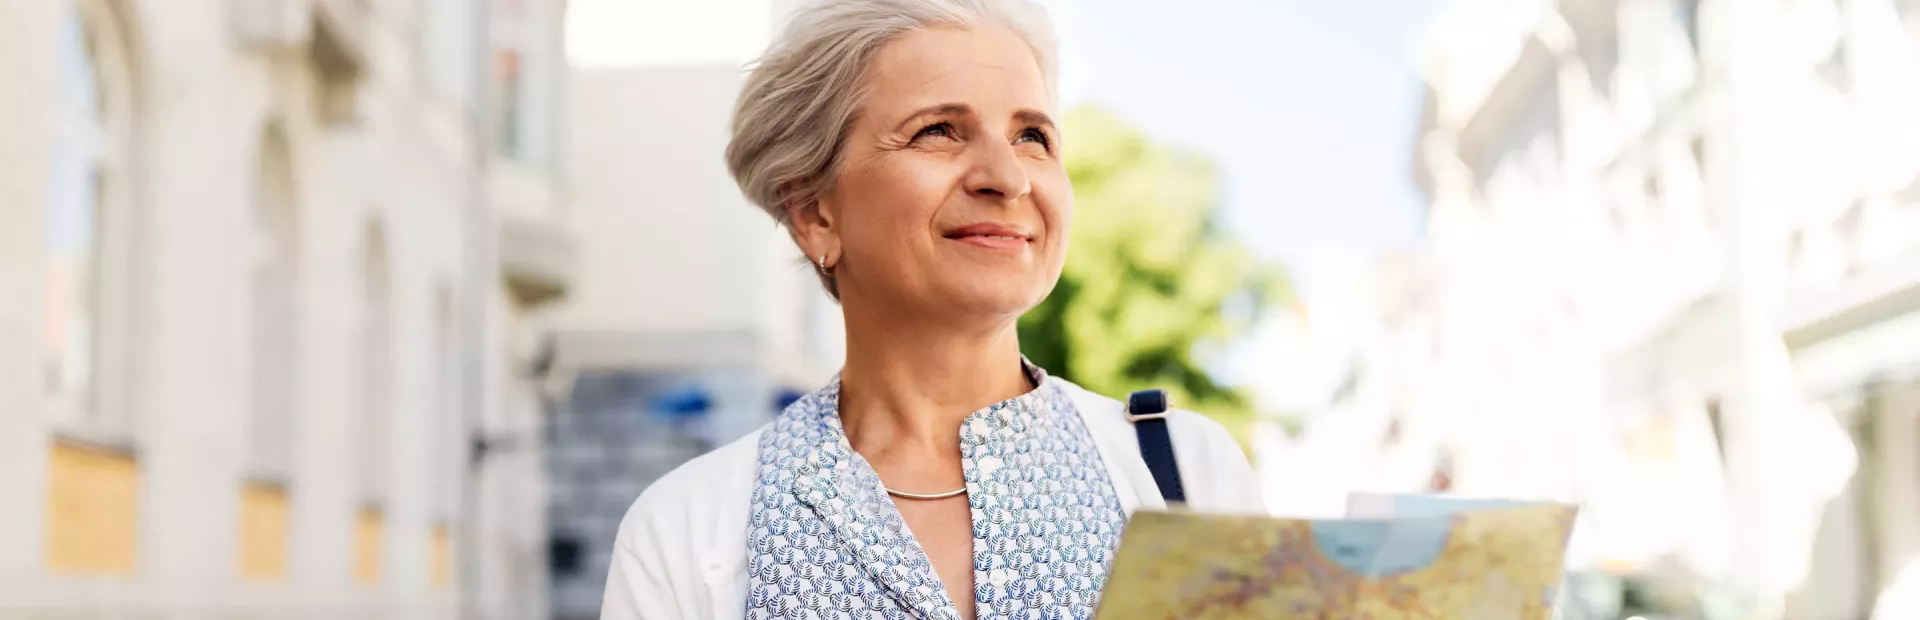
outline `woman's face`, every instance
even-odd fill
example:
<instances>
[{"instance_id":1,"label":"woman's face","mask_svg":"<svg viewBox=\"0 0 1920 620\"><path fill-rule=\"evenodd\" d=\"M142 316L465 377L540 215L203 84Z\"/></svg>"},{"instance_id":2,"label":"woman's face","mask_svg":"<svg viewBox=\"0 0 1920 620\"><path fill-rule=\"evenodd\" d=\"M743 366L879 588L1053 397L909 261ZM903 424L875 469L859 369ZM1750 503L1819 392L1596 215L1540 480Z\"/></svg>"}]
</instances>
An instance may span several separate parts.
<instances>
[{"instance_id":1,"label":"woman's face","mask_svg":"<svg viewBox=\"0 0 1920 620\"><path fill-rule=\"evenodd\" d=\"M845 140L841 167L829 189L819 199L819 212L796 227L812 254L831 253L842 301L929 314L1017 316L1041 301L1056 283L1064 261L1072 204L1071 188L1060 158L1060 136L1050 116L1050 98L1033 53L1016 34L1000 28L921 30L891 41L872 61L864 104Z\"/></svg>"}]
</instances>

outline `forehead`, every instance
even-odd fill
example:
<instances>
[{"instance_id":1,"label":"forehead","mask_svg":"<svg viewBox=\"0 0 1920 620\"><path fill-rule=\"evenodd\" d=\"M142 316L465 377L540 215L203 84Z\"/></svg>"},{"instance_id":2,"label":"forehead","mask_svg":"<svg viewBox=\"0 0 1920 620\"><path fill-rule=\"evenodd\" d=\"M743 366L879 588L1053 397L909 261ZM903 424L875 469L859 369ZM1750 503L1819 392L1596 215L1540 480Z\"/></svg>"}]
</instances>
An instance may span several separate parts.
<instances>
[{"instance_id":1,"label":"forehead","mask_svg":"<svg viewBox=\"0 0 1920 620\"><path fill-rule=\"evenodd\" d=\"M993 110L1031 109L1046 110L1050 107L1045 83L1033 52L1018 35L1004 28L987 27L972 29L943 28L918 30L901 36L886 44L876 55L871 66L866 103L874 112L898 114L932 105L950 103L967 104L984 115Z\"/></svg>"}]
</instances>

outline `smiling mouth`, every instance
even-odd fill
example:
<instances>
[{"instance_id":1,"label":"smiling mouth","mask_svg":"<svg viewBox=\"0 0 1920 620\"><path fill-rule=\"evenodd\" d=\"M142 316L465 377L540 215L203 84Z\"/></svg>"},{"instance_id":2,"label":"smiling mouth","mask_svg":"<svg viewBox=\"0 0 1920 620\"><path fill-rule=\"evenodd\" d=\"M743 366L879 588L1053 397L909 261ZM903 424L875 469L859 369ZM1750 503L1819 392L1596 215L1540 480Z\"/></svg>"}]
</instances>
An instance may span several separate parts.
<instances>
[{"instance_id":1,"label":"smiling mouth","mask_svg":"<svg viewBox=\"0 0 1920 620\"><path fill-rule=\"evenodd\" d=\"M958 227L945 231L943 237L953 240L978 240L999 243L1024 243L1032 241L1032 236L1019 227L1008 224L983 222Z\"/></svg>"},{"instance_id":2,"label":"smiling mouth","mask_svg":"<svg viewBox=\"0 0 1920 620\"><path fill-rule=\"evenodd\" d=\"M985 235L958 234L954 235L949 235L945 238L959 240L971 238L977 238L1008 241L1016 241L1023 242L1028 241L1027 237L1014 235Z\"/></svg>"},{"instance_id":3,"label":"smiling mouth","mask_svg":"<svg viewBox=\"0 0 1920 620\"><path fill-rule=\"evenodd\" d=\"M962 229L946 233L945 238L963 243L976 248L996 252L1017 252L1026 250L1032 238L1019 232L999 227L975 227L975 230Z\"/></svg>"}]
</instances>

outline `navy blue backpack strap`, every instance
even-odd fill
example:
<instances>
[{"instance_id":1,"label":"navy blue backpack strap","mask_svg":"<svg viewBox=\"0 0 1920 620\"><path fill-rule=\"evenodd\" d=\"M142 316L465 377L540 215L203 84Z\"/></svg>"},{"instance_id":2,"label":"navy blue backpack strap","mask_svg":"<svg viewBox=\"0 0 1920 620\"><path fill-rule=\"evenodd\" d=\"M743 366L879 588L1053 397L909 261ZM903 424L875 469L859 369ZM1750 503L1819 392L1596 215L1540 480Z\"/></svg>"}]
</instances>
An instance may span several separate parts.
<instances>
[{"instance_id":1,"label":"navy blue backpack strap","mask_svg":"<svg viewBox=\"0 0 1920 620\"><path fill-rule=\"evenodd\" d=\"M1165 500L1170 503L1185 503L1185 493L1175 456L1167 421L1169 413L1168 399L1166 393L1158 388L1133 392L1128 398L1125 411L1126 419L1133 424L1137 433L1142 456Z\"/></svg>"}]
</instances>

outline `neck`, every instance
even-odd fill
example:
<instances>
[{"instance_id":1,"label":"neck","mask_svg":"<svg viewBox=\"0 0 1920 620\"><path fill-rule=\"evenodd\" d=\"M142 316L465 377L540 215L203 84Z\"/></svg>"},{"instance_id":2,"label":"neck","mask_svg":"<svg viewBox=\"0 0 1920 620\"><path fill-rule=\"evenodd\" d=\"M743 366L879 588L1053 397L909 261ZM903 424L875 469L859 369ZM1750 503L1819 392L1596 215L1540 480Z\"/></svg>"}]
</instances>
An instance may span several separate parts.
<instances>
[{"instance_id":1,"label":"neck","mask_svg":"<svg viewBox=\"0 0 1920 620\"><path fill-rule=\"evenodd\" d=\"M955 329L951 323L920 320L901 312L864 312L858 303L843 306L846 316L846 363L841 375L840 416L852 447L870 460L885 459L889 453L901 456L957 454L960 424L974 411L1034 389L1020 362L1015 316L973 329Z\"/></svg>"}]
</instances>

